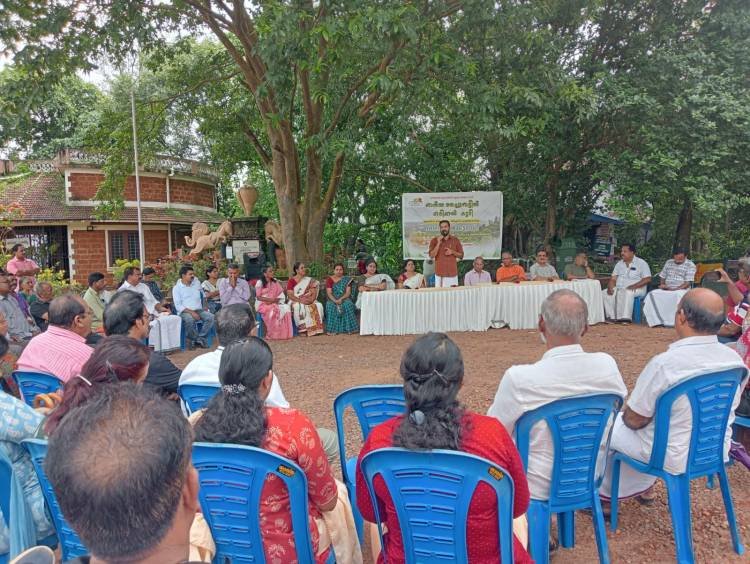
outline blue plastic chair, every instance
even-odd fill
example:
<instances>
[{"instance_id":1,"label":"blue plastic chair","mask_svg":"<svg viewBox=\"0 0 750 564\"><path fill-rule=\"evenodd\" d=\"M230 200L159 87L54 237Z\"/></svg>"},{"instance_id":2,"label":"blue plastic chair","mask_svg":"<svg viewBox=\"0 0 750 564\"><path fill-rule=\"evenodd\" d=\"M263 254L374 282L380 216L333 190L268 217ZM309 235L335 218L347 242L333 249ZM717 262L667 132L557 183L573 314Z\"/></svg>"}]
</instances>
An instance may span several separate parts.
<instances>
[{"instance_id":1,"label":"blue plastic chair","mask_svg":"<svg viewBox=\"0 0 750 564\"><path fill-rule=\"evenodd\" d=\"M435 561L439 562L468 563L466 528L469 509L474 492L481 482L493 488L498 501L498 528L501 562L513 563L513 534L512 530L514 490L512 478L505 469L489 461L470 454L448 450L412 451L399 448L387 448L373 451L362 459L361 467L373 505L382 545L383 541L381 518L373 485L374 477L380 475L384 481L395 507L403 541L406 564Z\"/></svg>"},{"instance_id":2,"label":"blue plastic chair","mask_svg":"<svg viewBox=\"0 0 750 564\"><path fill-rule=\"evenodd\" d=\"M29 453L41 487L44 497L55 527L62 551L62 561L67 561L89 553L75 531L68 525L56 500L55 494L44 469L44 462L47 452L47 441L39 439L28 439L21 442Z\"/></svg>"},{"instance_id":3,"label":"blue plastic chair","mask_svg":"<svg viewBox=\"0 0 750 564\"><path fill-rule=\"evenodd\" d=\"M555 401L524 414L518 421L515 428L516 442L524 467L528 467L530 436L531 430L537 423L544 421L549 429L554 446L554 461L551 478L549 500L531 500L528 515L530 530L530 541L529 545L531 556L538 564L549 562L549 534L551 513L557 514L559 543L566 548L573 548L575 540L575 510L591 508L592 512L600 562L609 563L609 558L605 525L598 490L601 480L596 477L597 458L603 439L609 445L609 436L603 437L608 423L622 407L623 399L617 394L598 394L572 397Z\"/></svg>"},{"instance_id":4,"label":"blue plastic chair","mask_svg":"<svg viewBox=\"0 0 750 564\"><path fill-rule=\"evenodd\" d=\"M718 475L734 549L737 554L743 554L744 550L738 531L724 460L724 440L732 403L739 385L746 373L744 367L692 377L677 384L664 392L656 401L654 424L654 440L650 460L646 463L616 452L613 458L611 520L612 531L617 529L619 480L621 463L625 462L636 470L663 479L666 486L674 532L677 561L681 563L694 563L690 506L690 481L700 477ZM693 423L686 469L683 474L675 475L664 470L664 462L668 440L671 410L675 400L684 396L689 401L693 415Z\"/></svg>"},{"instance_id":5,"label":"blue plastic chair","mask_svg":"<svg viewBox=\"0 0 750 564\"><path fill-rule=\"evenodd\" d=\"M642 312L645 296L637 296L634 298L633 309L633 322L636 324L642 324Z\"/></svg>"},{"instance_id":6,"label":"blue plastic chair","mask_svg":"<svg viewBox=\"0 0 750 564\"><path fill-rule=\"evenodd\" d=\"M735 417L734 425L741 427L750 428L750 417L736 416Z\"/></svg>"},{"instance_id":7,"label":"blue plastic chair","mask_svg":"<svg viewBox=\"0 0 750 564\"><path fill-rule=\"evenodd\" d=\"M13 476L13 471L12 466L9 461L5 456L0 456L0 511L3 513L1 518L5 523L9 529L14 520L11 516L11 492ZM0 564L7 564L9 557L9 552L0 553Z\"/></svg>"},{"instance_id":8,"label":"blue plastic chair","mask_svg":"<svg viewBox=\"0 0 750 564\"><path fill-rule=\"evenodd\" d=\"M27 371L14 371L11 376L16 383L23 399L26 404L33 407L35 397L39 394L46 394L54 392L63 387L63 382L55 376L47 373Z\"/></svg>"},{"instance_id":9,"label":"blue plastic chair","mask_svg":"<svg viewBox=\"0 0 750 564\"><path fill-rule=\"evenodd\" d=\"M219 385L195 384L183 384L178 386L178 394L182 400L189 414L191 414L203 408L211 398L218 393L220 389Z\"/></svg>"},{"instance_id":10,"label":"blue plastic chair","mask_svg":"<svg viewBox=\"0 0 750 564\"><path fill-rule=\"evenodd\" d=\"M185 326L184 321L181 326L180 345L180 350L185 350L187 347ZM216 326L214 325L209 332L206 337L206 341L208 348L211 348L213 344L213 339L216 334ZM203 322L201 321L196 321L196 330L198 333L202 330Z\"/></svg>"},{"instance_id":11,"label":"blue plastic chair","mask_svg":"<svg viewBox=\"0 0 750 564\"><path fill-rule=\"evenodd\" d=\"M334 401L334 412L342 474L352 506L354 519L360 543L363 539L363 519L357 507L355 487L356 481L355 476L357 457L346 458L346 449L344 414L347 407L351 407L357 416L362 434L362 440L366 440L372 428L396 416L404 414L406 409L402 385L367 385L349 389L338 395Z\"/></svg>"},{"instance_id":12,"label":"blue plastic chair","mask_svg":"<svg viewBox=\"0 0 750 564\"><path fill-rule=\"evenodd\" d=\"M257 337L262 339L264 338L265 330L261 314L258 312L255 313L255 318L257 330Z\"/></svg>"},{"instance_id":13,"label":"blue plastic chair","mask_svg":"<svg viewBox=\"0 0 750 564\"><path fill-rule=\"evenodd\" d=\"M192 455L193 464L198 472L200 485L199 496L203 514L211 530L216 547L214 562L266 562L259 523L260 519L259 510L262 491L268 475L272 475L283 482L288 491L291 508L292 526L298 562L316 562L308 526L308 491L306 475L297 464L276 454L254 447L224 444L194 443ZM336 562L331 549L328 562Z\"/></svg>"}]
</instances>

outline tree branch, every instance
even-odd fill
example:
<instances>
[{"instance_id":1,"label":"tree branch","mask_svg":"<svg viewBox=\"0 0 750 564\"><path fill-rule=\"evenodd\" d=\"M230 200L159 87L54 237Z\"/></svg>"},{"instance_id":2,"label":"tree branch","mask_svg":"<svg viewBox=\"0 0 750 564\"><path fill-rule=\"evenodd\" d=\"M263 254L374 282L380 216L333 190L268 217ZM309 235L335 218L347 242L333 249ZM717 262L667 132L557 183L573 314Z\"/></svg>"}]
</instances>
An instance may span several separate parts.
<instances>
[{"instance_id":1,"label":"tree branch","mask_svg":"<svg viewBox=\"0 0 750 564\"><path fill-rule=\"evenodd\" d=\"M250 126L245 123L241 123L240 126L244 135L251 141L264 166L270 173L271 170L272 160L267 150L263 146L258 137Z\"/></svg>"},{"instance_id":2,"label":"tree branch","mask_svg":"<svg viewBox=\"0 0 750 564\"><path fill-rule=\"evenodd\" d=\"M326 215L329 213L342 177L345 157L345 153L341 151L336 154L326 193L324 197L322 208Z\"/></svg>"},{"instance_id":3,"label":"tree branch","mask_svg":"<svg viewBox=\"0 0 750 564\"><path fill-rule=\"evenodd\" d=\"M377 176L385 178L393 178L402 180L420 188L423 192L434 192L434 190L412 178L397 173L376 171L354 168L348 169L353 172L358 172L373 176Z\"/></svg>"}]
</instances>

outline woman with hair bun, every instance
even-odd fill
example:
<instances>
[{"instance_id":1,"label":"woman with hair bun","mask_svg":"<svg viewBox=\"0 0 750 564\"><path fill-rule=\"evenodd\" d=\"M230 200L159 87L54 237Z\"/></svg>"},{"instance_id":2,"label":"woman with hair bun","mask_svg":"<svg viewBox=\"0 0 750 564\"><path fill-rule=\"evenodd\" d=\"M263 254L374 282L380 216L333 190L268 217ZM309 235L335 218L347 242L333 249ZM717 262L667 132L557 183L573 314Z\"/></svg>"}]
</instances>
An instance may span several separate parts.
<instances>
[{"instance_id":1,"label":"woman with hair bun","mask_svg":"<svg viewBox=\"0 0 750 564\"><path fill-rule=\"evenodd\" d=\"M484 458L505 468L513 480L515 493L513 517L521 517L529 506L529 490L519 454L509 435L497 419L469 411L462 407L457 397L464 379L464 364L460 350L448 336L442 333L430 333L415 340L403 356L400 369L403 380L407 414L390 419L372 430L360 453L356 471L357 504L365 520L375 523L375 513L360 466L363 457L374 450L396 446L412 450L444 449L464 452ZM477 563L498 563L499 550L497 501L494 492L488 485L480 483L472 497L467 525L468 562ZM380 506L379 513L384 523L385 559L382 551L378 556L377 562L404 562L403 542L394 506L384 481L379 475L375 477L374 490ZM514 534L514 558L517 563L532 563L523 543Z\"/></svg>"}]
</instances>

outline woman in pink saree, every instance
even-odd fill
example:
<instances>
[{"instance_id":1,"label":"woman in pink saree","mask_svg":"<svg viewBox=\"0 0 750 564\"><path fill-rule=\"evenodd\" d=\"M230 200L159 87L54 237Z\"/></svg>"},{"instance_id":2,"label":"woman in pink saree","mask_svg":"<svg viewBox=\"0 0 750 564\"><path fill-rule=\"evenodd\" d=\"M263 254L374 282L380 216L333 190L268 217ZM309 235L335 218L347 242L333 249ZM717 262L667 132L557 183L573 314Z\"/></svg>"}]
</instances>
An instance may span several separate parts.
<instances>
[{"instance_id":1,"label":"woman in pink saree","mask_svg":"<svg viewBox=\"0 0 750 564\"><path fill-rule=\"evenodd\" d=\"M292 314L290 306L286 303L284 289L274 277L274 266L266 265L261 278L257 282L255 287L256 293L255 309L261 316L265 329L265 337L270 340L285 340L293 337L292 324Z\"/></svg>"}]
</instances>

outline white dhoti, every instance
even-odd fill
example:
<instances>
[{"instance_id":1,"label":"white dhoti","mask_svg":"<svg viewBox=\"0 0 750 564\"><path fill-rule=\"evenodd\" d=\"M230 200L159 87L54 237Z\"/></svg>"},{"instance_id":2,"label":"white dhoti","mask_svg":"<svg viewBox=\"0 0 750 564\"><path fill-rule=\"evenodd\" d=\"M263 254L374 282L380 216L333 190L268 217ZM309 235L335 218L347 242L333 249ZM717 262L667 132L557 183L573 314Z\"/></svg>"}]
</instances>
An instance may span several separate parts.
<instances>
[{"instance_id":1,"label":"white dhoti","mask_svg":"<svg viewBox=\"0 0 750 564\"><path fill-rule=\"evenodd\" d=\"M158 315L150 323L149 344L156 352L175 350L179 349L181 344L181 340L182 320L180 316L163 313Z\"/></svg>"},{"instance_id":2,"label":"white dhoti","mask_svg":"<svg viewBox=\"0 0 750 564\"><path fill-rule=\"evenodd\" d=\"M609 499L611 495L612 463L613 451L618 451L634 459L647 462L650 455L644 457L643 442L637 433L625 425L622 419L622 414L618 414L614 424L611 437L609 456L605 473L599 492L603 498ZM622 499L634 496L643 492L655 483L657 477L638 472L626 463L621 463L620 468L618 499Z\"/></svg>"},{"instance_id":3,"label":"white dhoti","mask_svg":"<svg viewBox=\"0 0 750 564\"><path fill-rule=\"evenodd\" d=\"M620 320L632 320L634 299L638 296L644 296L648 288L644 287L637 290L629 290L625 288L616 288L611 296L606 289L602 291L604 305L605 317L609 319Z\"/></svg>"},{"instance_id":4,"label":"white dhoti","mask_svg":"<svg viewBox=\"0 0 750 564\"><path fill-rule=\"evenodd\" d=\"M454 287L459 285L458 276L446 277L435 275L435 287L439 288Z\"/></svg>"},{"instance_id":5,"label":"white dhoti","mask_svg":"<svg viewBox=\"0 0 750 564\"><path fill-rule=\"evenodd\" d=\"M648 324L651 327L662 325L666 327L673 327L678 304L683 296L689 291L687 289L670 291L658 289L650 292L645 299L644 308L644 314Z\"/></svg>"}]
</instances>

